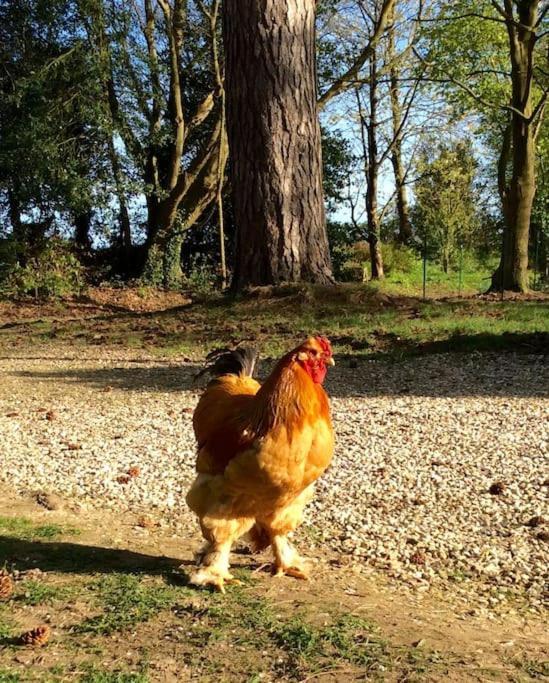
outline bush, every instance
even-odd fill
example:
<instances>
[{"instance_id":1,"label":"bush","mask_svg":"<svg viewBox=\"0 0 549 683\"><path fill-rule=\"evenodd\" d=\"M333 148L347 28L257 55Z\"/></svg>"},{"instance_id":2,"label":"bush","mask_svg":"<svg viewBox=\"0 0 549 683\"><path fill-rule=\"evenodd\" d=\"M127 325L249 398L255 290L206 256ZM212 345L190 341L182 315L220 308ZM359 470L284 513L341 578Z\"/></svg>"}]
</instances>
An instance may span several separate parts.
<instances>
[{"instance_id":1,"label":"bush","mask_svg":"<svg viewBox=\"0 0 549 683\"><path fill-rule=\"evenodd\" d=\"M412 273L421 257L418 253L409 247L395 242L389 242L382 245L382 251L384 270L387 276L396 272L401 273Z\"/></svg>"},{"instance_id":2,"label":"bush","mask_svg":"<svg viewBox=\"0 0 549 683\"><path fill-rule=\"evenodd\" d=\"M33 256L28 258L24 266L13 263L7 268L0 279L0 294L6 297L14 297L31 295L35 297L54 298L81 293L85 287L84 268L66 243L58 238L51 238L40 252Z\"/></svg>"},{"instance_id":3,"label":"bush","mask_svg":"<svg viewBox=\"0 0 549 683\"><path fill-rule=\"evenodd\" d=\"M190 270L184 277L183 286L189 289L192 295L207 296L213 293L219 286L219 276L214 266L205 259L196 256L192 260L192 264Z\"/></svg>"},{"instance_id":4,"label":"bush","mask_svg":"<svg viewBox=\"0 0 549 683\"><path fill-rule=\"evenodd\" d=\"M363 281L369 277L370 253L370 248L367 241L358 241L348 246L340 247L338 270L336 276L339 281ZM413 272L421 258L412 248L393 242L388 242L381 245L384 268L386 275L393 273L402 273L407 274Z\"/></svg>"}]
</instances>

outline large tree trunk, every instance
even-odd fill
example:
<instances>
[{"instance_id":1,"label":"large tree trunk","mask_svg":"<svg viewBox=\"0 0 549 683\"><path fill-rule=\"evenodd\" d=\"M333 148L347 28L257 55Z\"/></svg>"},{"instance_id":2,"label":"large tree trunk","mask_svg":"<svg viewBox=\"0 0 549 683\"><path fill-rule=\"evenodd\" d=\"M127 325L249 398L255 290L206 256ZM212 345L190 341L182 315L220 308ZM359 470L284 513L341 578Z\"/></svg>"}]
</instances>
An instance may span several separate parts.
<instances>
[{"instance_id":1,"label":"large tree trunk","mask_svg":"<svg viewBox=\"0 0 549 683\"><path fill-rule=\"evenodd\" d=\"M328 283L333 282L326 230L323 198L320 130L318 121L315 58L315 0L226 0L223 4L223 27L226 61L227 122L231 162L233 200L237 230L236 260L233 287L240 290L249 286L301 281Z\"/></svg>"},{"instance_id":2,"label":"large tree trunk","mask_svg":"<svg viewBox=\"0 0 549 683\"><path fill-rule=\"evenodd\" d=\"M507 290L525 292L528 288L528 246L531 216L535 192L535 123L532 119L533 52L536 38L535 29L539 0L529 0L518 6L518 22L514 20L512 2L506 2L507 24L510 44L512 93L511 134L512 173L508 188L504 192L503 210L505 221L505 228L500 265L492 277L491 290Z\"/></svg>"}]
</instances>

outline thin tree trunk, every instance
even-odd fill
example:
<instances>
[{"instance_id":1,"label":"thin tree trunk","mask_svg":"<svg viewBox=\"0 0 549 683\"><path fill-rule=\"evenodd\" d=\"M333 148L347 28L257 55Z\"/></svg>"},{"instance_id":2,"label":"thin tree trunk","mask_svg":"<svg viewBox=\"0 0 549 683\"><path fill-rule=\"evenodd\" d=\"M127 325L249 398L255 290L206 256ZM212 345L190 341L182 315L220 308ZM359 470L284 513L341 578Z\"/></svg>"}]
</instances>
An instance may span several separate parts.
<instances>
[{"instance_id":1,"label":"thin tree trunk","mask_svg":"<svg viewBox=\"0 0 549 683\"><path fill-rule=\"evenodd\" d=\"M131 239L131 226L130 221L123 184L122 174L118 157L113 140L112 135L108 136L108 145L109 153L119 207L118 215L119 221L119 240L123 255L124 267L128 266L128 259L132 244Z\"/></svg>"},{"instance_id":2,"label":"thin tree trunk","mask_svg":"<svg viewBox=\"0 0 549 683\"><path fill-rule=\"evenodd\" d=\"M371 57L370 68L370 86L369 90L370 108L370 118L367 131L368 135L368 148L369 152L367 206L368 230L368 240L370 247L371 273L372 279L384 279L384 272L381 248L377 196L378 192L378 185L379 167L377 141L377 129L378 123L377 119L378 97L377 62L376 50L374 49Z\"/></svg>"},{"instance_id":3,"label":"thin tree trunk","mask_svg":"<svg viewBox=\"0 0 549 683\"><path fill-rule=\"evenodd\" d=\"M410 220L409 209L405 179L405 175L402 162L402 113L399 95L399 74L395 61L395 54L394 43L395 39L394 15L389 31L387 57L390 64L390 98L392 118L392 125L394 140L391 153L391 161L395 178L396 200L399 227L398 240L402 243L408 242L412 237L412 228Z\"/></svg>"},{"instance_id":4,"label":"thin tree trunk","mask_svg":"<svg viewBox=\"0 0 549 683\"><path fill-rule=\"evenodd\" d=\"M84 210L74 215L75 237L75 242L78 248L87 253L91 248L90 228L91 220L91 210Z\"/></svg>"},{"instance_id":5,"label":"thin tree trunk","mask_svg":"<svg viewBox=\"0 0 549 683\"><path fill-rule=\"evenodd\" d=\"M315 0L226 0L223 4L223 22L226 63L227 124L231 158L231 174L237 234L236 259L233 287L238 290L251 286L301 281L328 283L333 282L324 213L320 133L317 110L315 50Z\"/></svg>"},{"instance_id":6,"label":"thin tree trunk","mask_svg":"<svg viewBox=\"0 0 549 683\"><path fill-rule=\"evenodd\" d=\"M379 220L377 196L378 190L379 163L377 141L377 125L378 89L376 55L374 50L370 64L369 103L370 109L367 116L364 112L359 91L355 91L360 122L366 184L366 209L368 233L367 237L370 253L371 279L383 279L384 273L379 231Z\"/></svg>"},{"instance_id":7,"label":"thin tree trunk","mask_svg":"<svg viewBox=\"0 0 549 683\"><path fill-rule=\"evenodd\" d=\"M21 267L25 267L27 260L26 250L27 246L27 239L26 228L21 219L21 208L18 200L16 191L9 187L8 190L8 211L12 229L12 233L15 244L15 251L17 262Z\"/></svg>"}]
</instances>

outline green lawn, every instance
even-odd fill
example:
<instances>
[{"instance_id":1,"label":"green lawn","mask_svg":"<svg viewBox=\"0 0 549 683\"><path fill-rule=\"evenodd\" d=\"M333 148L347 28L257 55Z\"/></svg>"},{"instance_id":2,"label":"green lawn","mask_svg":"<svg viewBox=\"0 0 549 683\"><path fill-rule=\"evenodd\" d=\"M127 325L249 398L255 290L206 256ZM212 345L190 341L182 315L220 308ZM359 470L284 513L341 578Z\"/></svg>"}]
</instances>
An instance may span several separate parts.
<instances>
[{"instance_id":1,"label":"green lawn","mask_svg":"<svg viewBox=\"0 0 549 683\"><path fill-rule=\"evenodd\" d=\"M7 326L0 330L0 344L21 346L57 342L77 346L84 345L125 347L165 355L180 355L199 358L213 348L241 343L256 345L264 355L276 357L307 335L320 332L331 338L336 353L373 356L409 354L442 351L498 350L507 349L536 351L546 346L549 330L549 298L501 300L497 297L457 297L426 300L404 294L392 294L390 285L379 287L365 285L341 285L335 288L300 286L260 289L246 297L238 298L216 294L205 297L191 304L154 313L139 313L120 311L89 314L88 309L74 315L74 304L71 309L71 317L51 316Z\"/></svg>"}]
</instances>

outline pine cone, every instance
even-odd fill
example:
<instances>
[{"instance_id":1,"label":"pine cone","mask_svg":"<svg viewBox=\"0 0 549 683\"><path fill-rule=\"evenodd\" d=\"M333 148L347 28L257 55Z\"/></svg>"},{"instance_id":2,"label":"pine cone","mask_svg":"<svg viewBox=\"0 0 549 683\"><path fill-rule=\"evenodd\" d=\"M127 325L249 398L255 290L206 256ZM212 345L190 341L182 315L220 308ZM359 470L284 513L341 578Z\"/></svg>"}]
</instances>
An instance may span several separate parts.
<instances>
[{"instance_id":1,"label":"pine cone","mask_svg":"<svg viewBox=\"0 0 549 683\"><path fill-rule=\"evenodd\" d=\"M501 481L497 481L491 485L489 489L489 493L492 495L502 495L505 491L506 487L505 483Z\"/></svg>"},{"instance_id":2,"label":"pine cone","mask_svg":"<svg viewBox=\"0 0 549 683\"><path fill-rule=\"evenodd\" d=\"M419 550L410 556L410 561L412 564L419 565L425 565L426 563L426 557L424 553Z\"/></svg>"},{"instance_id":3,"label":"pine cone","mask_svg":"<svg viewBox=\"0 0 549 683\"><path fill-rule=\"evenodd\" d=\"M2 574L0 577L0 600L8 600L12 596L14 589L14 582L12 578L9 574Z\"/></svg>"},{"instance_id":4,"label":"pine cone","mask_svg":"<svg viewBox=\"0 0 549 683\"><path fill-rule=\"evenodd\" d=\"M46 625L42 625L22 634L20 639L22 644L35 647L40 647L45 645L48 641L50 637L51 631L50 627Z\"/></svg>"}]
</instances>

